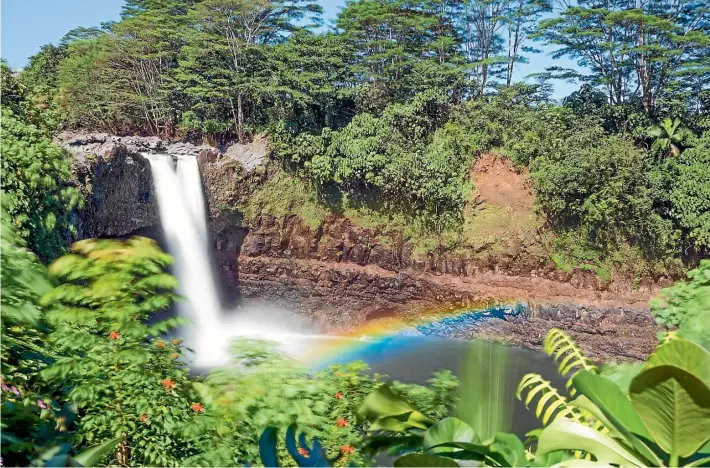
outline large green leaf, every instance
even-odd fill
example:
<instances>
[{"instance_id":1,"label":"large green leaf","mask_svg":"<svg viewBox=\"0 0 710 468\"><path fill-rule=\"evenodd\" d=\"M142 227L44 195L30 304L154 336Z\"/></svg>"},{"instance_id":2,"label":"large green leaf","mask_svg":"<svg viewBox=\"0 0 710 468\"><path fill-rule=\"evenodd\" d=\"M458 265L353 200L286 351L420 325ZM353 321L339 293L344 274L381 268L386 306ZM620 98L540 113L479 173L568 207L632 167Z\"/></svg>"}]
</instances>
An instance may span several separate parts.
<instances>
[{"instance_id":1,"label":"large green leaf","mask_svg":"<svg viewBox=\"0 0 710 468\"><path fill-rule=\"evenodd\" d=\"M582 369L573 379L573 384L582 395L591 401L592 405L587 405L581 398L571 403L587 410L599 419L612 430L616 430L637 452L643 456L653 465L660 465L662 461L657 456L637 435L649 441L651 437L639 416L636 412L630 400L615 383L603 377ZM603 415L596 414L599 410Z\"/></svg>"},{"instance_id":2,"label":"large green leaf","mask_svg":"<svg viewBox=\"0 0 710 468\"><path fill-rule=\"evenodd\" d=\"M644 370L654 367L667 365L681 368L694 376L704 382L706 386L710 387L710 352L699 345L691 341L682 339L674 339L660 346L649 356Z\"/></svg>"},{"instance_id":3,"label":"large green leaf","mask_svg":"<svg viewBox=\"0 0 710 468\"><path fill-rule=\"evenodd\" d=\"M655 442L667 453L687 457L696 452L710 437L710 388L700 379L684 369L670 365L659 365L646 369L633 380L630 390L630 395L632 403Z\"/></svg>"},{"instance_id":4,"label":"large green leaf","mask_svg":"<svg viewBox=\"0 0 710 468\"><path fill-rule=\"evenodd\" d=\"M120 438L114 438L84 451L74 457L74 460L80 464L87 467L97 466L106 455L114 450L120 441Z\"/></svg>"},{"instance_id":5,"label":"large green leaf","mask_svg":"<svg viewBox=\"0 0 710 468\"><path fill-rule=\"evenodd\" d=\"M492 444L490 445L491 457L504 461L505 462L500 465L513 467L526 466L527 464L527 460L525 454L525 448L521 440L516 435L509 433L497 433Z\"/></svg>"},{"instance_id":6,"label":"large green leaf","mask_svg":"<svg viewBox=\"0 0 710 468\"><path fill-rule=\"evenodd\" d=\"M398 458L394 462L393 466L398 467L459 467L459 465L452 459L429 454L409 454Z\"/></svg>"},{"instance_id":7,"label":"large green leaf","mask_svg":"<svg viewBox=\"0 0 710 468\"><path fill-rule=\"evenodd\" d=\"M424 437L423 447L425 451L437 445L448 442L466 442L475 443L479 442L479 438L473 429L467 424L459 419L453 417L449 417L440 421L428 429ZM444 451L447 449L441 448L439 449L433 449L432 453Z\"/></svg>"},{"instance_id":8,"label":"large green leaf","mask_svg":"<svg viewBox=\"0 0 710 468\"><path fill-rule=\"evenodd\" d=\"M580 423L565 419L558 419L542 431L539 438L537 453L542 457L548 454L559 450L582 451L592 454L600 463L611 464L622 466L644 466L643 462L636 457L618 442L608 435Z\"/></svg>"},{"instance_id":9,"label":"large green leaf","mask_svg":"<svg viewBox=\"0 0 710 468\"><path fill-rule=\"evenodd\" d=\"M372 422L370 429L375 430L400 431L404 431L410 428L428 429L435 422L413 408L407 401L397 395L386 385L382 385L376 390L365 398L357 413L358 420Z\"/></svg>"}]
</instances>

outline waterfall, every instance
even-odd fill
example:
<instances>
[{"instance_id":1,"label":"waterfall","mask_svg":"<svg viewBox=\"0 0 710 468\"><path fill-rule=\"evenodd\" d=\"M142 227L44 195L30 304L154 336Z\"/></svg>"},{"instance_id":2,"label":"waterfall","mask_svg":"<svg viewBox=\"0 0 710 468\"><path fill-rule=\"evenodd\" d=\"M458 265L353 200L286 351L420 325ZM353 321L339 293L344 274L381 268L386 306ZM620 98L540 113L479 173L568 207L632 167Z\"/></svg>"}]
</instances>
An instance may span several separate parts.
<instances>
[{"instance_id":1,"label":"waterfall","mask_svg":"<svg viewBox=\"0 0 710 468\"><path fill-rule=\"evenodd\" d=\"M141 154L149 161L157 197L160 218L167 244L167 249L174 259L173 271L180 284L179 293L187 299L177 302L177 310L181 316L191 319L194 325L183 331L189 347L195 351L196 357L193 363L197 368L207 368L225 364L229 358L228 345L235 337L246 336L276 341L288 354L296 354L312 346L313 340L330 340L338 338L312 333L315 329L309 321L288 311L265 304L253 305L246 310L234 311L223 311L211 266L204 199L198 165L195 157L181 156L177 159L177 168L173 169L173 157L165 154Z\"/></svg>"},{"instance_id":2,"label":"waterfall","mask_svg":"<svg viewBox=\"0 0 710 468\"><path fill-rule=\"evenodd\" d=\"M207 216L205 208L205 201L203 196L201 179L197 159L196 157L186 156L180 156L177 162L177 173L180 185L187 195L187 203L196 225L201 235L205 238L205 243L207 238Z\"/></svg>"},{"instance_id":3,"label":"waterfall","mask_svg":"<svg viewBox=\"0 0 710 468\"><path fill-rule=\"evenodd\" d=\"M179 293L188 298L177 303L179 315L192 319L195 325L194 344L199 355L201 344L207 345L207 341L214 331L218 330L221 319L221 305L213 276L205 233L201 227L207 225L204 216L198 221L195 214L196 207L204 205L203 197L198 168L195 158L178 159L178 173L185 175L180 178L172 168L172 156L144 154L150 163L158 202L160 218L167 242L168 249L174 259L174 272L180 283ZM186 181L185 185L181 184L181 179Z\"/></svg>"}]
</instances>

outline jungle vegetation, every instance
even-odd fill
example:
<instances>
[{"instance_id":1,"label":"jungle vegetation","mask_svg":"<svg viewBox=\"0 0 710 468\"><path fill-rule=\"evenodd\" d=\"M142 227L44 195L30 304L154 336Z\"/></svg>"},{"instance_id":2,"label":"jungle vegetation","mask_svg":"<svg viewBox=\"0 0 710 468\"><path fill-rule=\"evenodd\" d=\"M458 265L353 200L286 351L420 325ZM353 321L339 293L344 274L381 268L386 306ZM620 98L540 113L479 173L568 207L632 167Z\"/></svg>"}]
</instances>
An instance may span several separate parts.
<instances>
[{"instance_id":1,"label":"jungle vegetation","mask_svg":"<svg viewBox=\"0 0 710 468\"><path fill-rule=\"evenodd\" d=\"M556 264L609 271L609 261L618 265L645 264L635 274L682 276L686 264L695 265L710 249L709 191L710 25L708 9L698 0L632 2L596 0L557 4L543 0L348 0L331 25L323 24L321 5L305 0L128 0L119 21L69 31L59 43L45 45L18 74L3 66L3 107L8 123L3 130L7 165L3 164L3 184L16 195L7 211L20 226L38 225L29 245L46 261L57 254L57 239L43 239L42 230L57 225L55 236L63 237L66 212L77 202L63 185L68 177L59 157L53 167L27 168L34 155L56 153L34 128L48 135L63 128L163 136L219 143L247 141L255 135L268 134L272 156L282 162L290 177L300 179L328 210L363 206L385 219L406 218L416 237L435 237L439 246L455 248L457 243L441 241L462 233L468 194L473 189L468 173L479 155L489 151L508 158L533 181L537 209L546 228L555 233ZM515 66L539 58L537 46L556 49L554 56L578 61L575 70L552 66L534 76L523 77ZM575 80L581 87L559 103L551 99L551 78ZM27 205L32 189L52 197L36 210ZM19 166L36 182L24 184L14 179ZM51 176L56 187L43 189Z\"/></svg>"}]
</instances>

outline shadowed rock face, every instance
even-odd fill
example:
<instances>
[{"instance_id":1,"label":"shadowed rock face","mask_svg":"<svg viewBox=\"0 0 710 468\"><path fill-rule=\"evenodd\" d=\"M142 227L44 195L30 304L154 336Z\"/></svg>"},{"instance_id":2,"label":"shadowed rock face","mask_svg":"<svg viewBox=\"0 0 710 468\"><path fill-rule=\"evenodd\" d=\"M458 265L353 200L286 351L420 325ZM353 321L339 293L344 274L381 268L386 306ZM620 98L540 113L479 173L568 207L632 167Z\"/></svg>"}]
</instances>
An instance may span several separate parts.
<instances>
[{"instance_id":1,"label":"shadowed rock face","mask_svg":"<svg viewBox=\"0 0 710 468\"><path fill-rule=\"evenodd\" d=\"M75 155L73 168L78 186L85 199L84 208L78 213L77 228L79 238L106 237L121 236L140 229L158 225L159 221L152 178L148 161L135 151L131 151L125 144L113 141L84 140L83 145L76 142L67 146Z\"/></svg>"},{"instance_id":2,"label":"shadowed rock face","mask_svg":"<svg viewBox=\"0 0 710 468\"><path fill-rule=\"evenodd\" d=\"M88 134L66 132L57 136L56 142L64 147L74 156L73 167L75 182L85 198L85 207L78 213L76 224L79 238L123 236L138 230L159 225L158 211L149 163L140 153L165 153L174 156L194 156L203 170L208 166L231 164L247 173L242 167L241 159L245 159L251 169L262 162L266 156L266 144L261 141L248 145L232 145L226 149L233 157L213 147L182 142L171 142L155 137L126 136L122 137L101 133Z\"/></svg>"}]
</instances>

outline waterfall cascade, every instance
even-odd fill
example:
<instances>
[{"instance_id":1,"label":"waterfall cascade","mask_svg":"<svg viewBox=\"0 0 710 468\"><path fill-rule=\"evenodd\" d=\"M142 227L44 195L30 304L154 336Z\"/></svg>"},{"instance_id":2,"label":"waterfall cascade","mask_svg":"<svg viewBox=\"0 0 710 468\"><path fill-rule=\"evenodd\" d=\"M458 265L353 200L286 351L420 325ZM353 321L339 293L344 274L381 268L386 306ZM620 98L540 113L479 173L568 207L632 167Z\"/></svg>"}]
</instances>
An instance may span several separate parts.
<instances>
[{"instance_id":1,"label":"waterfall cascade","mask_svg":"<svg viewBox=\"0 0 710 468\"><path fill-rule=\"evenodd\" d=\"M296 354L308 346L307 340L333 338L312 334L313 327L303 319L285 311L262 305L237 312L223 310L210 261L209 240L204 197L197 159L190 156L177 157L177 168L173 167L173 157L165 154L142 154L150 162L159 208L159 213L169 252L174 258L174 273L180 284L179 292L187 299L178 302L177 308L180 315L191 319L194 325L183 331L188 344L196 353L195 367L210 367L224 364L228 359L228 349L229 341L239 336L255 337L278 341L285 351Z\"/></svg>"}]
</instances>

